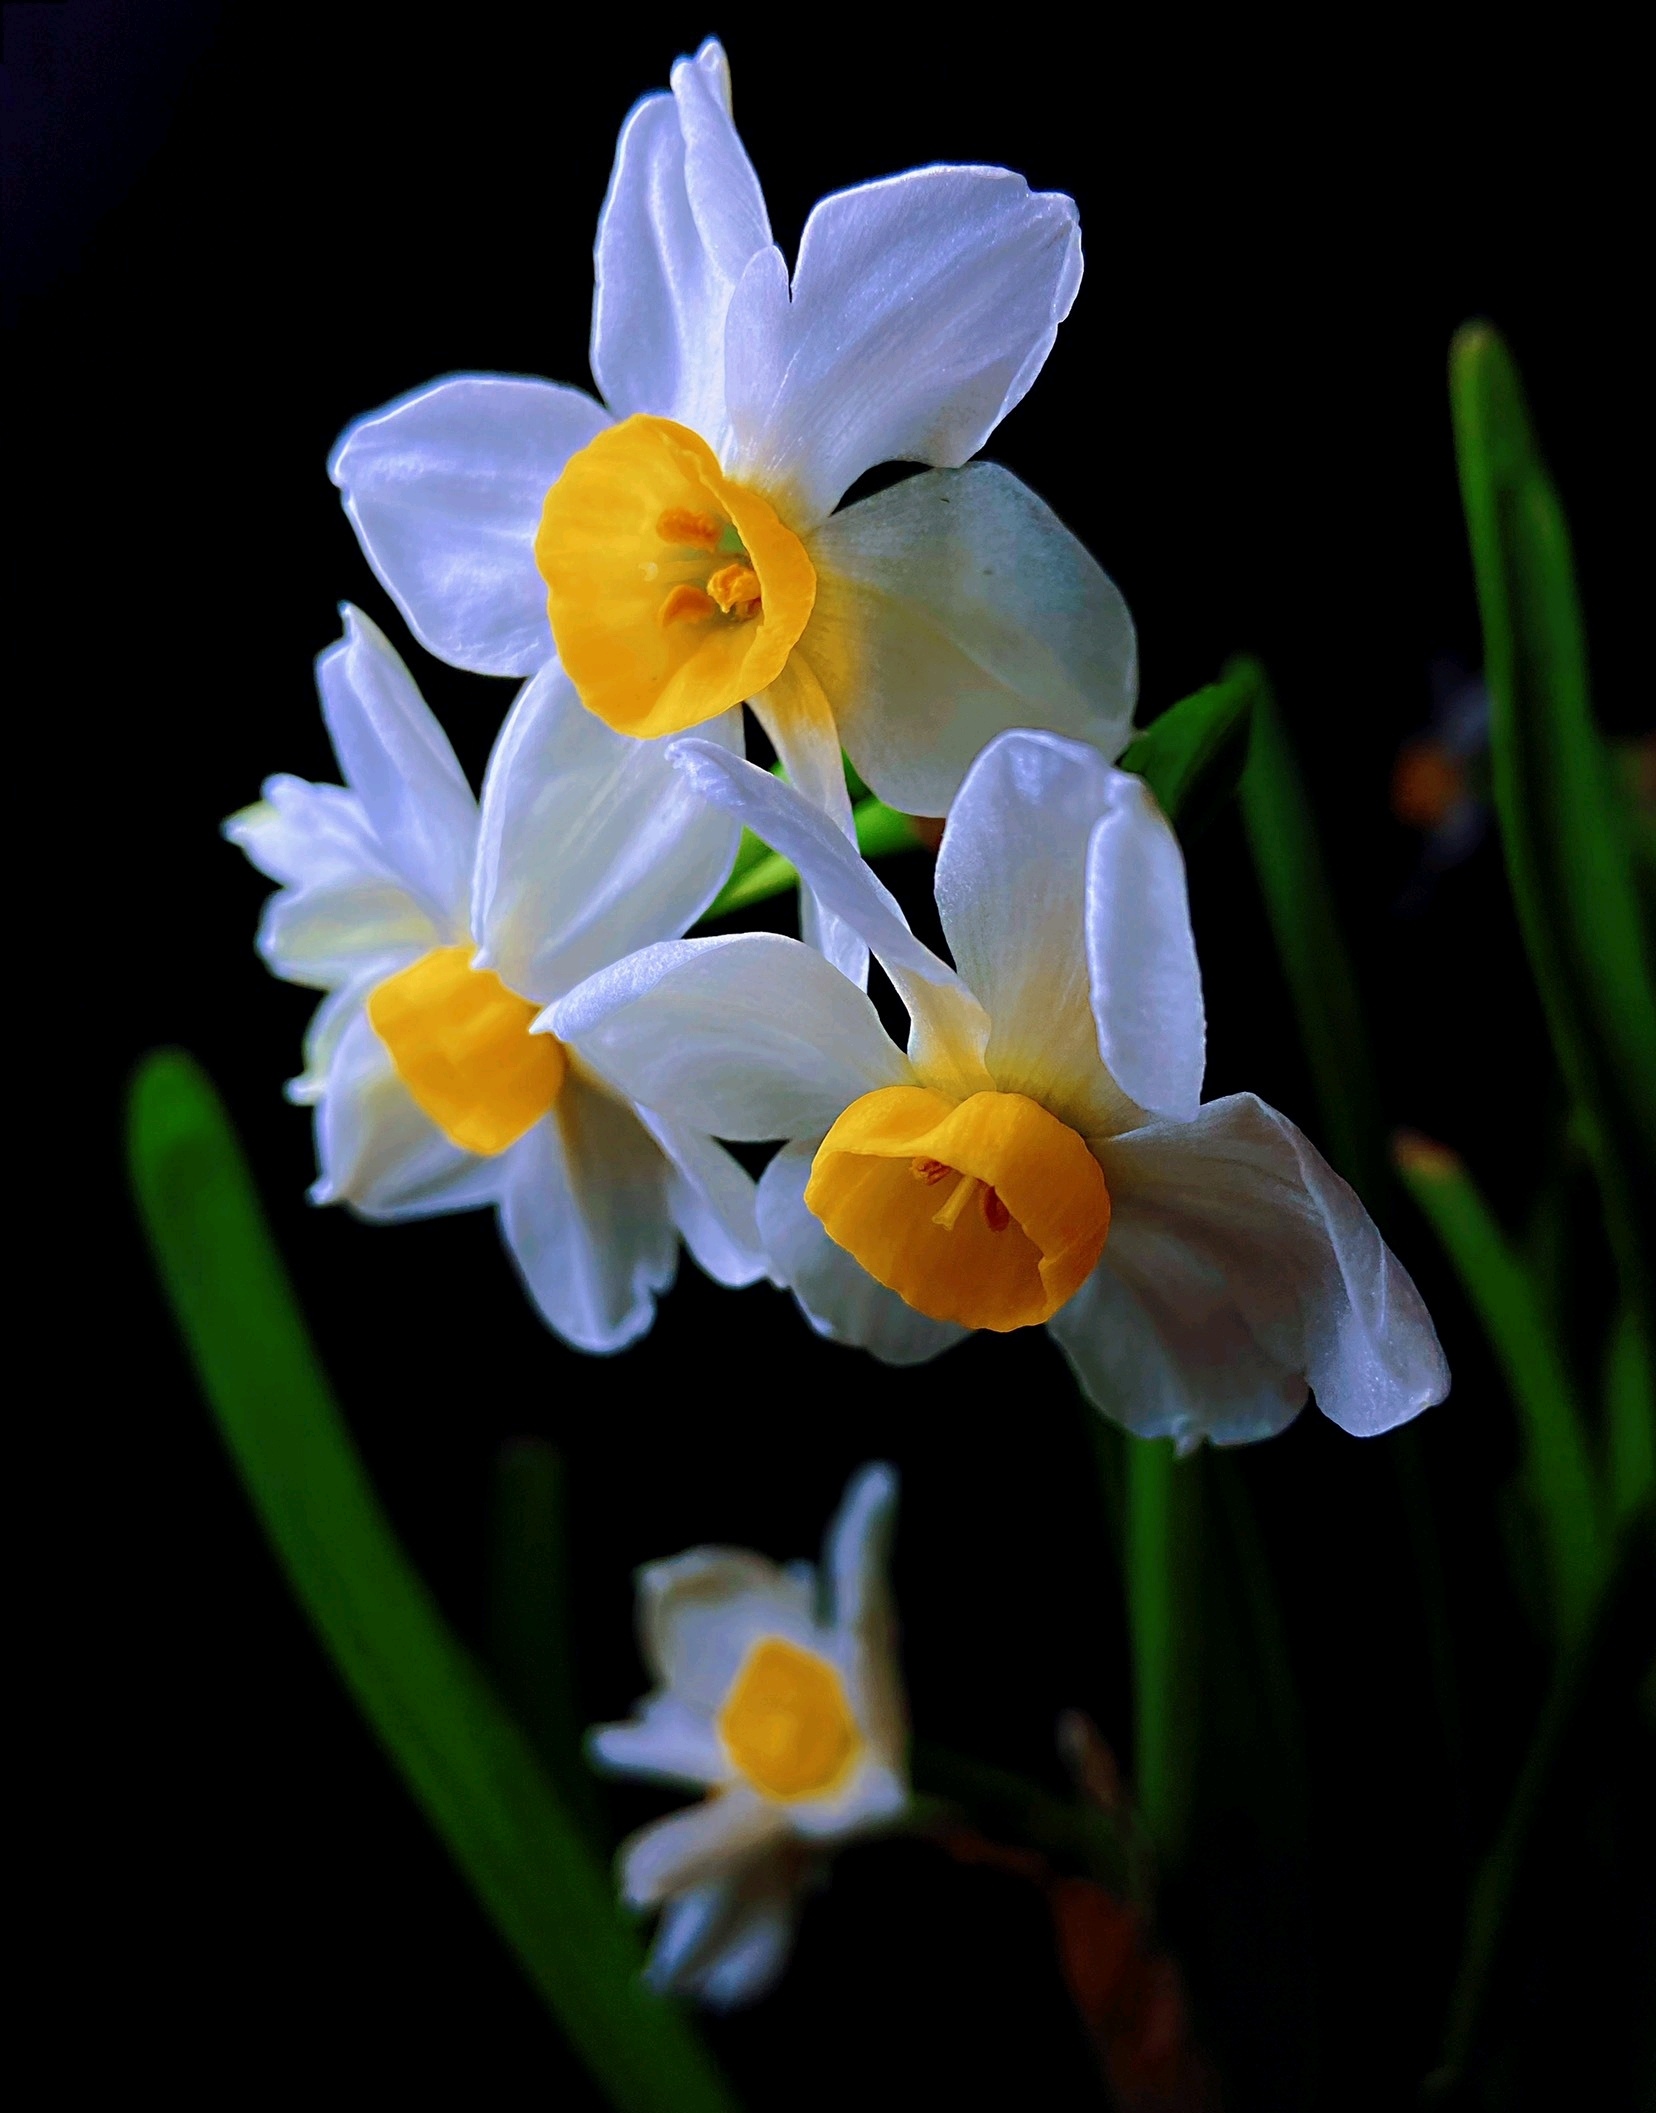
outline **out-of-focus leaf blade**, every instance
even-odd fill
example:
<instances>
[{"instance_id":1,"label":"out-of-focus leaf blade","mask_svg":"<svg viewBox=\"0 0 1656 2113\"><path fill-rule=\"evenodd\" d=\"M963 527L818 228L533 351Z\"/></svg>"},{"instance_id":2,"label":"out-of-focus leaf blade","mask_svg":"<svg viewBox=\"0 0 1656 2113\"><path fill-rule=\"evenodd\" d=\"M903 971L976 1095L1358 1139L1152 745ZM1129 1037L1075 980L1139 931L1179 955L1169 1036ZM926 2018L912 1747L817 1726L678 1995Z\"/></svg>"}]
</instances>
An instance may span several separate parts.
<instances>
[{"instance_id":1,"label":"out-of-focus leaf blade","mask_svg":"<svg viewBox=\"0 0 1656 2113\"><path fill-rule=\"evenodd\" d=\"M1631 843L1609 757L1591 716L1584 640L1568 528L1535 443L1516 367L1495 329L1479 322L1458 332L1450 355L1450 392L1461 486L1484 635L1495 806L1518 919L1563 1074L1583 1114L1627 1297L1636 1307L1647 1345L1653 1340L1652 1256L1656 1256L1656 976L1644 942Z\"/></svg>"},{"instance_id":2,"label":"out-of-focus leaf blade","mask_svg":"<svg viewBox=\"0 0 1656 2113\"><path fill-rule=\"evenodd\" d=\"M499 1687L544 1764L558 1794L596 1851L602 1847L602 1834L595 1780L582 1752L583 1724L576 1700L570 1638L565 1472L559 1452L543 1440L525 1437L504 1445L495 1465L489 1576L489 1657Z\"/></svg>"},{"instance_id":3,"label":"out-of-focus leaf blade","mask_svg":"<svg viewBox=\"0 0 1656 2113\"><path fill-rule=\"evenodd\" d=\"M1612 1512L1618 1526L1632 1519L1656 1497L1656 1374L1652 1373L1646 1340L1632 1312L1623 1311L1612 1338L1606 1377L1609 1494Z\"/></svg>"},{"instance_id":4,"label":"out-of-focus leaf blade","mask_svg":"<svg viewBox=\"0 0 1656 2113\"><path fill-rule=\"evenodd\" d=\"M129 1112L129 1157L137 1202L167 1294L227 1446L290 1583L341 1675L406 1783L572 2041L617 2106L631 2113L731 2113L732 2102L688 2025L639 1980L640 1946L616 1907L608 1878L587 1850L525 1738L441 1617L378 1507L296 1306L229 1121L207 1077L188 1056L164 1051L148 1059L135 1081Z\"/></svg>"},{"instance_id":5,"label":"out-of-focus leaf blade","mask_svg":"<svg viewBox=\"0 0 1656 2113\"><path fill-rule=\"evenodd\" d=\"M1438 1235L1507 1381L1524 1434L1524 1476L1529 1502L1541 1531L1558 1631L1567 1643L1579 1635L1602 1582L1608 1546L1607 1522L1602 1518L1585 1421L1570 1380L1564 1355L1551 1334L1541 1293L1455 1153L1424 1138L1405 1133L1395 1142L1394 1160L1412 1196Z\"/></svg>"},{"instance_id":6,"label":"out-of-focus leaf blade","mask_svg":"<svg viewBox=\"0 0 1656 2113\"><path fill-rule=\"evenodd\" d=\"M1236 790L1247 753L1249 720L1258 678L1257 665L1240 657L1229 664L1221 681L1197 690L1169 708L1127 746L1119 767L1143 776L1185 842L1193 841Z\"/></svg>"}]
</instances>

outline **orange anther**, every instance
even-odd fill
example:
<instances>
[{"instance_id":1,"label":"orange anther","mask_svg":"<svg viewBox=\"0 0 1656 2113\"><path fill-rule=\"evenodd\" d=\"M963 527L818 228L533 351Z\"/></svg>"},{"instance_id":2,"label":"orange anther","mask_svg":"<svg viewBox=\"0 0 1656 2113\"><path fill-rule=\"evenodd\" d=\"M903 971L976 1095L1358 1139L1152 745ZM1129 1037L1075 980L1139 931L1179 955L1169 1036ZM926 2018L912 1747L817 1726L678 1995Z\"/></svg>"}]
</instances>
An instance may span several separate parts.
<instances>
[{"instance_id":1,"label":"orange anther","mask_svg":"<svg viewBox=\"0 0 1656 2113\"><path fill-rule=\"evenodd\" d=\"M982 1213L988 1228L997 1233L1005 1231L1010 1222L1010 1213L993 1187L984 1187L981 1197Z\"/></svg>"},{"instance_id":2,"label":"orange anther","mask_svg":"<svg viewBox=\"0 0 1656 2113\"><path fill-rule=\"evenodd\" d=\"M680 583L671 589L660 606L659 620L663 627L684 620L700 620L715 614L715 604L706 592L690 583Z\"/></svg>"},{"instance_id":3,"label":"orange anther","mask_svg":"<svg viewBox=\"0 0 1656 2113\"><path fill-rule=\"evenodd\" d=\"M657 534L665 543L715 552L721 540L722 525L714 516L686 507L670 507L662 512L657 523Z\"/></svg>"},{"instance_id":4,"label":"orange anther","mask_svg":"<svg viewBox=\"0 0 1656 2113\"><path fill-rule=\"evenodd\" d=\"M953 1170L940 1161L928 1158L916 1158L911 1163L911 1172L914 1178L930 1186L934 1186L950 1174Z\"/></svg>"},{"instance_id":5,"label":"orange anther","mask_svg":"<svg viewBox=\"0 0 1656 2113\"><path fill-rule=\"evenodd\" d=\"M757 574L750 565L737 560L720 568L708 579L707 592L725 614L741 619L747 619L757 614L761 605L761 584Z\"/></svg>"}]
</instances>

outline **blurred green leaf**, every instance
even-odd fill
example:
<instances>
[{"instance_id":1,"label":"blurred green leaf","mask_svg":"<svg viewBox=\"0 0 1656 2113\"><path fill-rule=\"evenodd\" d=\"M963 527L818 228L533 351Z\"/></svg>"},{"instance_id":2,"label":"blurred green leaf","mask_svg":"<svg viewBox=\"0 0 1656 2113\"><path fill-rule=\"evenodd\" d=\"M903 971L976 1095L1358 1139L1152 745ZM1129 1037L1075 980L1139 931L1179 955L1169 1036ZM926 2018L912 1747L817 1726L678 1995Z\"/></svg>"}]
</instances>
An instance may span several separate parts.
<instances>
[{"instance_id":1,"label":"blurred green leaf","mask_svg":"<svg viewBox=\"0 0 1656 2113\"><path fill-rule=\"evenodd\" d=\"M918 1796L951 1805L992 1836L1005 1836L1094 1878L1118 1894L1137 1898L1141 1885L1140 1859L1129 1812L1111 1816L1093 1804L1062 1798L1019 1775L927 1741L916 1740L910 1754L911 1781Z\"/></svg>"},{"instance_id":2,"label":"blurred green leaf","mask_svg":"<svg viewBox=\"0 0 1656 2113\"><path fill-rule=\"evenodd\" d=\"M505 1444L496 1460L492 1506L489 1587L489 1660L503 1695L531 1740L566 1808L582 1825L590 1846L602 1857L604 1839L595 1780L582 1751L584 1723L577 1704L571 1649L565 1469L557 1450L541 1439L523 1438Z\"/></svg>"},{"instance_id":3,"label":"blurred green leaf","mask_svg":"<svg viewBox=\"0 0 1656 2113\"><path fill-rule=\"evenodd\" d=\"M1516 367L1495 329L1480 322L1457 332L1450 359L1450 390L1461 487L1484 635L1485 673L1490 695L1494 795L1510 886L1561 1070L1583 1113L1626 1297L1637 1308L1647 1347L1653 1338L1652 1258L1656 1256L1656 985L1644 941L1624 804L1590 711L1585 649L1568 529L1535 443Z\"/></svg>"},{"instance_id":4,"label":"blurred green leaf","mask_svg":"<svg viewBox=\"0 0 1656 2113\"><path fill-rule=\"evenodd\" d=\"M1125 1567L1134 1710L1134 1777L1137 1803L1161 1860L1175 1868L1187 1848L1198 1739L1200 1566L1202 1545L1201 1491L1197 1459L1179 1460L1170 1441L1138 1440L1126 1452Z\"/></svg>"},{"instance_id":5,"label":"blurred green leaf","mask_svg":"<svg viewBox=\"0 0 1656 2113\"><path fill-rule=\"evenodd\" d=\"M1393 1157L1404 1182L1440 1240L1505 1377L1523 1429L1525 1490L1543 1539L1552 1603L1560 1636L1567 1642L1580 1635L1602 1581L1608 1546L1585 1420L1570 1380L1566 1360L1547 1323L1547 1306L1529 1272L1499 1227L1459 1158L1442 1146L1410 1133L1397 1139Z\"/></svg>"},{"instance_id":6,"label":"blurred green leaf","mask_svg":"<svg viewBox=\"0 0 1656 2113\"><path fill-rule=\"evenodd\" d=\"M1612 1336L1606 1374L1609 1491L1612 1515L1619 1526L1631 1520L1656 1497L1656 1376L1652 1373L1647 1343L1633 1313L1624 1309Z\"/></svg>"},{"instance_id":7,"label":"blurred green leaf","mask_svg":"<svg viewBox=\"0 0 1656 2113\"><path fill-rule=\"evenodd\" d=\"M1255 663L1237 658L1227 668L1223 679L1191 694L1169 708L1131 742L1120 760L1120 768L1144 776L1168 817L1177 821L1180 837L1187 844L1195 839L1236 791L1247 753L1250 716L1260 673Z\"/></svg>"},{"instance_id":8,"label":"blurred green leaf","mask_svg":"<svg viewBox=\"0 0 1656 2113\"><path fill-rule=\"evenodd\" d=\"M384 1748L528 1974L613 2102L630 2113L729 2113L733 2103L687 2023L640 1981L640 1945L616 1906L609 1878L589 1852L525 1737L452 1633L388 1527L363 1470L295 1303L232 1129L208 1078L186 1054L157 1052L137 1074L128 1115L132 1184L164 1287L228 1449L296 1595Z\"/></svg>"}]
</instances>

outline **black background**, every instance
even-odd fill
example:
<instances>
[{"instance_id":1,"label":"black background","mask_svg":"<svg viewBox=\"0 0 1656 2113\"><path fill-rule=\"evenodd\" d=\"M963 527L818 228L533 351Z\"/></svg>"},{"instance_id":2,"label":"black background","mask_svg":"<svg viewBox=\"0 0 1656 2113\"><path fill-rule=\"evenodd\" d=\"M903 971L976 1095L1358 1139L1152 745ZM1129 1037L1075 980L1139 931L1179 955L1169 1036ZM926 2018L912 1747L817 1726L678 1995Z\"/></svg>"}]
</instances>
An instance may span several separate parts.
<instances>
[{"instance_id":1,"label":"black background","mask_svg":"<svg viewBox=\"0 0 1656 2113\"><path fill-rule=\"evenodd\" d=\"M1450 331L1483 312L1510 336L1576 531L1601 717L1622 732L1645 724L1643 519L1623 51L1579 23L1518 61L1350 17L1341 30L1169 24L1154 38L1107 18L674 13L96 4L5 7L13 537L14 909L24 1141L43 1149L24 1210L63 1281L23 1421L45 1444L45 1550L23 1603L72 1615L54 1649L47 1755L74 1817L39 1825L57 1881L42 1931L81 2020L55 2046L62 2080L157 2077L185 2099L300 2086L597 2101L338 1689L263 1549L157 1305L121 1188L119 1089L136 1055L160 1041L197 1051L230 1100L336 1383L397 1525L459 1626L478 1634L491 1459L519 1431L554 1438L572 1471L583 1701L594 1719L623 1713L642 1683L630 1636L632 1566L705 1539L809 1553L851 1467L883 1455L905 1472L897 1571L912 1708L924 1731L1054 1781L1053 1715L1079 1703L1127 1750L1124 1641L1081 1409L1046 1338L984 1339L915 1374L817 1343L780 1293L718 1294L688 1264L649 1341L615 1361L586 1361L545 1334L518 1293L486 1215L386 1231L307 1209L308 1120L281 1101L310 999L265 977L249 944L264 885L215 834L271 769L333 777L309 673L348 595L392 632L475 778L512 690L440 667L412 645L360 557L322 465L347 419L446 369L496 369L585 382L592 233L621 116L706 29L727 39L740 124L786 252L822 192L927 160L999 161L1079 200L1088 274L1044 376L990 444L1091 543L1135 611L1150 713L1248 647L1266 658L1307 766L1374 1027L1389 1114L1454 1142L1507 1211L1527 1200L1557 1096L1497 861L1487 846L1413 919L1394 911L1417 846L1387 815L1391 758L1426 714L1431 657L1479 654L1443 389ZM1422 1619L1386 1444L1349 1441L1314 1414L1243 1461L1286 1609L1308 1724L1315 1850L1307 1922L1277 1945L1258 1864L1219 1838L1169 1927L1236 2107L1299 2104L1304 2002L1316 2008L1317 2104L1405 2105L1439 2035L1468 1856L1488 1838L1538 1693L1542 1664L1506 1581L1494 1499L1514 1460L1510 1413L1419 1222L1398 1215L1392 1234L1438 1312L1458 1384L1419 1429L1448 1574L1465 1747L1450 1769L1431 1712ZM846 1855L777 1997L713 2035L751 2105L1097 2103L1034 1895L917 1844ZM1625 2066L1649 1833L1580 1846L1604 1793L1638 1764L1618 1719L1568 1793L1588 1817L1531 1882L1505 2000L1501 2104L1633 2103ZM1238 827L1225 819L1191 858L1216 1094L1246 1085L1317 1127ZM657 1808L618 1792L618 1829Z\"/></svg>"}]
</instances>

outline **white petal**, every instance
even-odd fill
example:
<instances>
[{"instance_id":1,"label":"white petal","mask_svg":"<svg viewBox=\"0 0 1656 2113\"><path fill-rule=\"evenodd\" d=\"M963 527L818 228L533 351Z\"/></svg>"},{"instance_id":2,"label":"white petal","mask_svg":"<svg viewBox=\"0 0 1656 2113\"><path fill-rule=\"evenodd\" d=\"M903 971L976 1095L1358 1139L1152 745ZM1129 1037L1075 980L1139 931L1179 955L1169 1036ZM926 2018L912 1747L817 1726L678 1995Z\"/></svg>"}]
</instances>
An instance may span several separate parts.
<instances>
[{"instance_id":1,"label":"white petal","mask_svg":"<svg viewBox=\"0 0 1656 2113\"><path fill-rule=\"evenodd\" d=\"M867 1274L848 1252L833 1242L802 1200L815 1150L814 1141L786 1145L767 1166L758 1187L758 1222L774 1277L790 1288L814 1331L830 1340L862 1347L889 1364L910 1365L928 1361L964 1338L966 1329L925 1317Z\"/></svg>"},{"instance_id":2,"label":"white petal","mask_svg":"<svg viewBox=\"0 0 1656 2113\"><path fill-rule=\"evenodd\" d=\"M758 2000L777 1983L790 1955L798 1912L792 1896L769 1892L755 1899L741 1898L735 1915L693 1973L676 1975L673 1984L683 1986L708 2008L726 2011ZM649 1975L653 1985L662 1986L652 1958Z\"/></svg>"},{"instance_id":3,"label":"white petal","mask_svg":"<svg viewBox=\"0 0 1656 2113\"><path fill-rule=\"evenodd\" d=\"M1086 940L1100 1056L1123 1092L1142 1108L1167 1117L1189 1120L1198 1112L1205 1061L1205 1010L1189 910L1183 857L1175 835L1141 778L1111 771L1112 802L1093 833L1087 864Z\"/></svg>"},{"instance_id":4,"label":"white petal","mask_svg":"<svg viewBox=\"0 0 1656 2113\"><path fill-rule=\"evenodd\" d=\"M829 518L809 540L818 579L816 603L803 643L833 703L841 740L863 778L879 796L907 813L945 815L971 761L990 739L1009 727L1040 727L1085 741L1113 760L1129 736L1137 685L1136 633L1121 594L1088 552L1034 493L996 464L916 475Z\"/></svg>"},{"instance_id":5,"label":"white petal","mask_svg":"<svg viewBox=\"0 0 1656 2113\"><path fill-rule=\"evenodd\" d=\"M936 897L945 936L963 977L982 1001L992 1021L986 1062L999 1090L1026 1094L1087 1137L1108 1133L1138 1119L1101 1062L1090 996L1085 920L1088 847L1101 816L1110 812L1125 779L1089 747L1042 733L1013 732L995 739L972 767L949 819L935 871Z\"/></svg>"},{"instance_id":6,"label":"white petal","mask_svg":"<svg viewBox=\"0 0 1656 2113\"><path fill-rule=\"evenodd\" d=\"M646 1699L633 1721L596 1727L587 1735L587 1751L594 1764L614 1773L704 1787L724 1780L731 1772L709 1718L671 1693L658 1693Z\"/></svg>"},{"instance_id":7,"label":"white petal","mask_svg":"<svg viewBox=\"0 0 1656 2113\"><path fill-rule=\"evenodd\" d=\"M388 1222L475 1207L495 1200L502 1180L502 1164L457 1148L413 1101L364 1013L358 1012L341 1034L317 1112L316 1127L321 1176L311 1192L314 1202L345 1202L361 1216Z\"/></svg>"},{"instance_id":8,"label":"white petal","mask_svg":"<svg viewBox=\"0 0 1656 2113\"><path fill-rule=\"evenodd\" d=\"M733 1289L748 1285L768 1273L755 1218L755 1182L715 1139L676 1123L642 1106L634 1111L673 1165L667 1202L674 1222L699 1267L716 1281Z\"/></svg>"},{"instance_id":9,"label":"white petal","mask_svg":"<svg viewBox=\"0 0 1656 2113\"><path fill-rule=\"evenodd\" d=\"M890 1803L890 1783L877 1780L902 1764L906 1743L906 1717L897 1662L896 1619L889 1581L890 1546L895 1523L898 1485L896 1470L883 1462L867 1465L853 1477L827 1535L823 1564L835 1626L844 1637L856 1713L884 1766L862 1771L870 1779L855 1786L855 1817L867 1819ZM907 1795L899 1783L898 1803Z\"/></svg>"},{"instance_id":10,"label":"white petal","mask_svg":"<svg viewBox=\"0 0 1656 2113\"><path fill-rule=\"evenodd\" d=\"M703 800L675 772L660 746L615 733L585 709L561 668L553 661L524 685L496 741L485 781L470 923L481 947L477 965L494 969L510 988L544 1006L583 977L652 941L678 936L709 904L730 872L740 831L732 819ZM716 724L716 736L740 745L741 713L733 712Z\"/></svg>"},{"instance_id":11,"label":"white petal","mask_svg":"<svg viewBox=\"0 0 1656 2113\"><path fill-rule=\"evenodd\" d=\"M382 961L371 961L361 966L351 979L332 991L318 1007L307 1026L303 1043L303 1065L300 1075L288 1082L284 1090L288 1101L307 1106L322 1100L337 1049L351 1020L358 1015L375 985L407 963L407 957L392 956Z\"/></svg>"},{"instance_id":12,"label":"white petal","mask_svg":"<svg viewBox=\"0 0 1656 2113\"><path fill-rule=\"evenodd\" d=\"M604 410L585 392L539 380L486 374L457 376L435 382L356 421L342 436L328 465L370 564L421 643L444 661L479 673L523 676L533 673L553 651L543 583L536 568L533 545L545 498L570 457L610 422Z\"/></svg>"},{"instance_id":13,"label":"white petal","mask_svg":"<svg viewBox=\"0 0 1656 2113\"><path fill-rule=\"evenodd\" d=\"M677 1894L665 1903L645 1974L655 1988L687 1995L710 2007L727 2009L761 1996L785 1966L797 1918L800 1893L809 1876L810 1857L783 1840L742 1859L718 1877Z\"/></svg>"},{"instance_id":14,"label":"white petal","mask_svg":"<svg viewBox=\"0 0 1656 2113\"><path fill-rule=\"evenodd\" d=\"M808 1842L839 1841L890 1823L904 1811L910 1800L904 1773L869 1753L832 1798L801 1801L787 1808L791 1831Z\"/></svg>"},{"instance_id":15,"label":"white petal","mask_svg":"<svg viewBox=\"0 0 1656 2113\"><path fill-rule=\"evenodd\" d=\"M834 716L826 696L804 656L796 651L773 687L752 701L753 709L796 791L828 817L848 840L855 843L855 825ZM856 932L823 903L808 885L800 890L801 937L858 986L867 989L869 949Z\"/></svg>"},{"instance_id":16,"label":"white petal","mask_svg":"<svg viewBox=\"0 0 1656 2113\"><path fill-rule=\"evenodd\" d=\"M909 1065L886 1033L867 997L811 949L779 935L760 933L666 943L642 951L586 980L550 1010L550 1029L634 1101L706 1135L757 1142L827 1129L850 1102L881 1087L913 1082Z\"/></svg>"},{"instance_id":17,"label":"white petal","mask_svg":"<svg viewBox=\"0 0 1656 2113\"><path fill-rule=\"evenodd\" d=\"M258 870L287 887L319 887L394 877L359 797L341 787L310 782L284 773L265 780L260 802L230 817L222 826L224 836L239 847Z\"/></svg>"},{"instance_id":18,"label":"white petal","mask_svg":"<svg viewBox=\"0 0 1656 2113\"><path fill-rule=\"evenodd\" d=\"M802 236L791 293L774 252L759 252L730 304L726 389L735 444L732 472L788 496L796 529L821 519L862 472L890 459L957 467L973 454L1033 382L1080 285L1080 243L1075 205L1059 194L1032 194L1021 176L991 167L931 167L831 196L814 207Z\"/></svg>"},{"instance_id":19,"label":"white petal","mask_svg":"<svg viewBox=\"0 0 1656 2113\"><path fill-rule=\"evenodd\" d=\"M1309 1382L1324 1413L1357 1436L1388 1430L1445 1397L1450 1379L1429 1315L1405 1270L1384 1244L1358 1198L1288 1120L1249 1094L1209 1103L1190 1124L1158 1123L1107 1143L1102 1154L1114 1212L1103 1263L1143 1306L1172 1370L1167 1389L1185 1388L1189 1428L1229 1442L1281 1425ZM1117 1326L1119 1301L1109 1303L1106 1334Z\"/></svg>"},{"instance_id":20,"label":"white petal","mask_svg":"<svg viewBox=\"0 0 1656 2113\"><path fill-rule=\"evenodd\" d=\"M774 776L695 738L681 738L670 745L670 754L704 796L726 808L770 846L792 862L827 912L849 924L880 960L912 1018L911 1056L922 1077L969 1092L990 1084L981 1062L990 1024L976 998L945 963L913 937L898 903L826 815Z\"/></svg>"},{"instance_id":21,"label":"white petal","mask_svg":"<svg viewBox=\"0 0 1656 2113\"><path fill-rule=\"evenodd\" d=\"M785 1825L774 1808L745 1787L737 1786L644 1828L623 1845L620 1857L623 1895L632 1906L648 1907L698 1884L719 1878L785 1833Z\"/></svg>"},{"instance_id":22,"label":"white petal","mask_svg":"<svg viewBox=\"0 0 1656 2113\"><path fill-rule=\"evenodd\" d=\"M265 905L257 940L259 952L272 972L288 981L331 991L373 964L386 974L445 942L448 936L400 884L389 880L342 887L278 891Z\"/></svg>"},{"instance_id":23,"label":"white petal","mask_svg":"<svg viewBox=\"0 0 1656 2113\"><path fill-rule=\"evenodd\" d=\"M395 651L373 623L348 604L342 608L345 638L318 658L316 672L324 718L349 786L357 795L385 858L438 923L448 925L453 939L463 939L477 837L477 807L450 744Z\"/></svg>"},{"instance_id":24,"label":"white petal","mask_svg":"<svg viewBox=\"0 0 1656 2113\"><path fill-rule=\"evenodd\" d=\"M571 1072L554 1111L513 1147L501 1210L502 1235L527 1290L550 1327L577 1348L600 1355L618 1351L647 1331L653 1319L656 1295L671 1285L677 1264L677 1238L666 1204L667 1163L630 1109Z\"/></svg>"},{"instance_id":25,"label":"white petal","mask_svg":"<svg viewBox=\"0 0 1656 2113\"><path fill-rule=\"evenodd\" d=\"M724 327L731 291L752 255L771 241L762 193L731 119L729 72L722 49L710 39L692 61L681 60L672 72L672 94L648 96L634 108L623 127L596 245L597 286L593 313L592 368L606 401L619 417L640 412L676 418L719 445L724 428Z\"/></svg>"},{"instance_id":26,"label":"white petal","mask_svg":"<svg viewBox=\"0 0 1656 2113\"><path fill-rule=\"evenodd\" d=\"M786 1571L747 1550L700 1548L641 1569L638 1579L638 1615L642 1653L653 1674L685 1705L711 1721L721 1707L751 1645L764 1636L781 1636L812 1649L820 1644L814 1619L815 1575Z\"/></svg>"}]
</instances>

